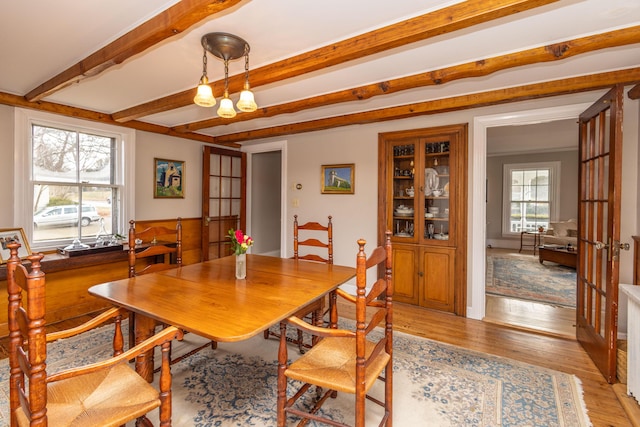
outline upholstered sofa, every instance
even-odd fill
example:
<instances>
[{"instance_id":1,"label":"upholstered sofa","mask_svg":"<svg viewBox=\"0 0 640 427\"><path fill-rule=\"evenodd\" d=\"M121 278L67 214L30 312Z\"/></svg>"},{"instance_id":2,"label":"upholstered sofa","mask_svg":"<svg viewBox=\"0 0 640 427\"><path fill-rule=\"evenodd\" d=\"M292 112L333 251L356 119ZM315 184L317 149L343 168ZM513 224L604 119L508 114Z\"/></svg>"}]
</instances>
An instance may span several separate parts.
<instances>
[{"instance_id":1,"label":"upholstered sofa","mask_svg":"<svg viewBox=\"0 0 640 427\"><path fill-rule=\"evenodd\" d=\"M550 222L550 227L546 230L542 236L542 244L545 245L553 244L565 246L570 243L573 247L577 246L577 223L575 219L570 219L566 221Z\"/></svg>"}]
</instances>

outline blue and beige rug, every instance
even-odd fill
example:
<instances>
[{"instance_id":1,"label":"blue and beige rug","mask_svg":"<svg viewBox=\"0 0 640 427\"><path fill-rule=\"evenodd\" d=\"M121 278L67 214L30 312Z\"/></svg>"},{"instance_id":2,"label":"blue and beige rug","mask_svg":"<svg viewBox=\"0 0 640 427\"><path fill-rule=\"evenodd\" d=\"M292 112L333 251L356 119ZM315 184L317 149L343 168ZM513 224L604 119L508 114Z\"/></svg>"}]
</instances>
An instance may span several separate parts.
<instances>
[{"instance_id":1,"label":"blue and beige rug","mask_svg":"<svg viewBox=\"0 0 640 427\"><path fill-rule=\"evenodd\" d=\"M555 426L574 427L591 425L584 408L580 383L575 376L396 332L394 342L394 425L400 427L427 426ZM277 340L264 340L260 335L241 343L220 343L217 350L206 349L173 366L173 426L189 427L196 426L275 426ZM87 360L110 354L109 331L99 330L86 335L81 339L71 339L51 345L49 356L49 371L61 369L70 353L83 354ZM324 412L334 419L352 423L352 396L342 393L325 404ZM0 425L8 425L8 362L3 359L0 363ZM366 425L377 425L378 406L368 403L371 418ZM203 340L189 333L184 339L193 342ZM290 356L297 357L297 349L291 347ZM180 353L177 346L173 353Z\"/></svg>"},{"instance_id":2,"label":"blue and beige rug","mask_svg":"<svg viewBox=\"0 0 640 427\"><path fill-rule=\"evenodd\" d=\"M506 254L500 255L487 255L485 292L489 294L504 296L568 307L576 307L576 269L549 262L540 265L539 259L530 255Z\"/></svg>"}]
</instances>

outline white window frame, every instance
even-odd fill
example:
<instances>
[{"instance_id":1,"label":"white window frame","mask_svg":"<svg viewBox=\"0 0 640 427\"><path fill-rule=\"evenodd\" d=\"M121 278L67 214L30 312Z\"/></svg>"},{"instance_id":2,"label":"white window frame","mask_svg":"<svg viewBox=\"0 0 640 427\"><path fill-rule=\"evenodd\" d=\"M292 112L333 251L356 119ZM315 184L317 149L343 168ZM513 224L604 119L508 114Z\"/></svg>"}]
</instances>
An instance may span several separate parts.
<instances>
[{"instance_id":1,"label":"white window frame","mask_svg":"<svg viewBox=\"0 0 640 427\"><path fill-rule=\"evenodd\" d=\"M549 222L554 221L559 216L560 187L560 176L561 162L557 161L552 161L548 162L505 164L503 165L502 208L502 237L509 237L520 236L520 232L512 232L510 227L511 215L511 199L510 195L511 191L511 175L513 170L532 170L549 169L549 178L550 182L549 189L550 194L549 209Z\"/></svg>"},{"instance_id":2,"label":"white window frame","mask_svg":"<svg viewBox=\"0 0 640 427\"><path fill-rule=\"evenodd\" d=\"M41 111L15 108L14 127L15 131L14 140L14 222L17 227L23 228L28 239L32 250L45 251L57 249L49 243L45 245L33 242L33 196L34 188L32 178L32 125L37 125L50 127L65 128L80 132L93 133L115 138L117 149L115 185L119 186L121 200L118 230L121 234L126 234L128 227L128 218L135 218L135 130L101 123L57 115Z\"/></svg>"}]
</instances>

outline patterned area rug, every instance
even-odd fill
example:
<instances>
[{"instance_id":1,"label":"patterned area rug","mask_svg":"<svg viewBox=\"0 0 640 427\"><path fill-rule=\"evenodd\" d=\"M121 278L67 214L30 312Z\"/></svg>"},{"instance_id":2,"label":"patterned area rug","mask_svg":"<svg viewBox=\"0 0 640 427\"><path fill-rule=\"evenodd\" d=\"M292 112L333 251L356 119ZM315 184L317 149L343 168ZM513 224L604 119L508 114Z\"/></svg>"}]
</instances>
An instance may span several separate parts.
<instances>
[{"instance_id":1,"label":"patterned area rug","mask_svg":"<svg viewBox=\"0 0 640 427\"><path fill-rule=\"evenodd\" d=\"M576 273L575 269L550 262L540 263L538 258L530 255L506 254L502 255L487 255L486 276L486 293L490 294L510 297L575 308L576 304Z\"/></svg>"},{"instance_id":2,"label":"patterned area rug","mask_svg":"<svg viewBox=\"0 0 640 427\"><path fill-rule=\"evenodd\" d=\"M423 425L436 426L591 426L585 410L580 383L575 376L460 348L396 332L394 343L394 425L402 427ZM240 343L220 343L217 350L206 349L173 366L173 426L220 426L274 426L276 422L276 362L278 341L259 336ZM86 334L82 339L71 339L51 345L48 370L52 372L69 365L64 362L71 352L84 355L86 360L102 357L110 352L109 335L113 332L111 328ZM353 423L352 396L342 393L325 405L324 413L337 420ZM8 425L8 363L7 359L0 361L0 425ZM379 407L368 402L369 419L366 426L378 424ZM193 334L187 334L184 340L206 342ZM291 347L290 356L297 356L297 349ZM179 346L175 346L174 354L181 352ZM373 391L380 396L381 388ZM287 425L294 425L291 418Z\"/></svg>"}]
</instances>

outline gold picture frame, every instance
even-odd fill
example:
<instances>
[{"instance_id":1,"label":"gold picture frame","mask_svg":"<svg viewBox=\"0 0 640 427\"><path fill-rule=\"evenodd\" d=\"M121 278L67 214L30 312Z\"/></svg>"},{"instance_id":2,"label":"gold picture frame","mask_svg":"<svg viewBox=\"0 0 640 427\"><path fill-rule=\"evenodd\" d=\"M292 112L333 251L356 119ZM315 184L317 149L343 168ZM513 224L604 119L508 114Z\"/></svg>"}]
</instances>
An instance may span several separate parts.
<instances>
[{"instance_id":1,"label":"gold picture frame","mask_svg":"<svg viewBox=\"0 0 640 427\"><path fill-rule=\"evenodd\" d=\"M21 245L18 251L18 256L22 259L32 254L27 238L22 228L5 228L0 230L0 265L8 262L10 255L10 248L7 246L9 242L18 241Z\"/></svg>"},{"instance_id":2,"label":"gold picture frame","mask_svg":"<svg viewBox=\"0 0 640 427\"><path fill-rule=\"evenodd\" d=\"M154 158L154 198L185 198L185 161Z\"/></svg>"},{"instance_id":3,"label":"gold picture frame","mask_svg":"<svg viewBox=\"0 0 640 427\"><path fill-rule=\"evenodd\" d=\"M321 165L321 194L354 194L355 188L355 164L336 164L332 165Z\"/></svg>"}]
</instances>

